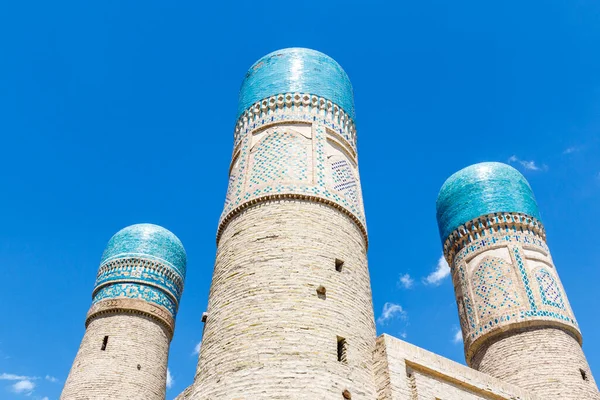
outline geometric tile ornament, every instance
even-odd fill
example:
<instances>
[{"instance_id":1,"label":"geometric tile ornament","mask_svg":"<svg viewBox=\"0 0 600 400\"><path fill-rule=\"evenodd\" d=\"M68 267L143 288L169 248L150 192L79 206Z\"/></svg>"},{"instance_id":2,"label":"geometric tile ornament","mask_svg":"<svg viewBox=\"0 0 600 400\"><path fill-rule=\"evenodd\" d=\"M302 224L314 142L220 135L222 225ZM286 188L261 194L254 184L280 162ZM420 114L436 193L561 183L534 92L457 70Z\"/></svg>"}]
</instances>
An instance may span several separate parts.
<instances>
[{"instance_id":1,"label":"geometric tile ornament","mask_svg":"<svg viewBox=\"0 0 600 400\"><path fill-rule=\"evenodd\" d=\"M109 241L103 254L92 296L93 305L105 300L116 299L133 299L142 300L165 308L173 319L176 315L184 284L186 269L186 254L182 244L176 236L169 231L159 226L151 224L137 224L125 228L115 234Z\"/></svg>"},{"instance_id":2,"label":"geometric tile ornament","mask_svg":"<svg viewBox=\"0 0 600 400\"><path fill-rule=\"evenodd\" d=\"M537 270L535 274L538 283L542 301L545 304L551 305L558 308L563 309L565 308L562 296L561 291L556 281L550 273L546 269L542 268Z\"/></svg>"},{"instance_id":3,"label":"geometric tile ornament","mask_svg":"<svg viewBox=\"0 0 600 400\"><path fill-rule=\"evenodd\" d=\"M357 225L368 243L364 212L357 165L353 91L348 76L337 62L324 54L314 50L299 48L290 48L276 51L265 56L250 67L241 86L238 103L238 117L234 132L234 146L229 184L224 207L219 223L217 242L229 221L243 209L257 202L283 198L298 198L329 204L349 216ZM297 125L310 130L311 135L304 135L298 132ZM335 143L336 150L332 150L330 143Z\"/></svg>"},{"instance_id":4,"label":"geometric tile ornament","mask_svg":"<svg viewBox=\"0 0 600 400\"><path fill-rule=\"evenodd\" d=\"M510 264L499 258L487 257L486 256L475 271L473 278L473 285L478 311L479 318L482 319L494 315L499 312L509 311L516 308L520 305L517 292L513 284L513 272Z\"/></svg>"}]
</instances>

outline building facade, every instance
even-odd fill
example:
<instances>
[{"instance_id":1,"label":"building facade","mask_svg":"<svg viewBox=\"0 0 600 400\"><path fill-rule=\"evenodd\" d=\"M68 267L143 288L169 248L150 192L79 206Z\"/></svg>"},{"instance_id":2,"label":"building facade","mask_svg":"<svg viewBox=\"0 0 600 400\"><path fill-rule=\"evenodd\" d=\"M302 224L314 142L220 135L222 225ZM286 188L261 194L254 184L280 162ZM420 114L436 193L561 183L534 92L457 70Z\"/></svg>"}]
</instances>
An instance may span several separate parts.
<instances>
[{"instance_id":1,"label":"building facade","mask_svg":"<svg viewBox=\"0 0 600 400\"><path fill-rule=\"evenodd\" d=\"M376 336L367 256L368 240L357 157L354 102L351 82L339 63L315 50L292 48L269 53L249 68L240 90L228 189L217 232L217 250L200 354L193 383L176 400L347 399L363 400L600 399L599 393L581 347L582 337L548 250L545 233L532 192L524 177L511 167L497 163L476 164L453 175L443 185L437 200L437 216L445 257L451 267L468 366L464 366L387 335ZM168 349L185 275L185 251L173 234L159 227L144 225L127 228L111 239L102 260L85 335L63 393L62 399L164 399Z\"/></svg>"}]
</instances>

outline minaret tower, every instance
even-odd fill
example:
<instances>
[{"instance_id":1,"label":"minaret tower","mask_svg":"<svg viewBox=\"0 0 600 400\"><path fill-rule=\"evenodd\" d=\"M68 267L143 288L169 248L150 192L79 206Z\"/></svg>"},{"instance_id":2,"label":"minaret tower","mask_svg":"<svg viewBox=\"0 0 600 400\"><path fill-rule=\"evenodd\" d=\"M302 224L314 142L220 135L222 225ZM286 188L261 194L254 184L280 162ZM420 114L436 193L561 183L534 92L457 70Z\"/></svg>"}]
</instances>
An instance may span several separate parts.
<instances>
[{"instance_id":1,"label":"minaret tower","mask_svg":"<svg viewBox=\"0 0 600 400\"><path fill-rule=\"evenodd\" d=\"M372 375L372 358L375 342L375 329L367 257L367 238L357 159L352 86L346 73L333 59L315 50L293 48L275 51L258 60L248 71L241 87L227 195L217 234L218 247L198 368L190 399L375 399Z\"/></svg>"},{"instance_id":2,"label":"minaret tower","mask_svg":"<svg viewBox=\"0 0 600 400\"><path fill-rule=\"evenodd\" d=\"M169 231L159 226L148 224L139 224L124 228L111 238L103 254L92 296L92 305L87 315L85 334L60 398L64 400L78 399L145 400L165 400L168 352L174 329L174 322L183 288L186 270L186 254L181 242Z\"/></svg>"},{"instance_id":3,"label":"minaret tower","mask_svg":"<svg viewBox=\"0 0 600 400\"><path fill-rule=\"evenodd\" d=\"M499 163L482 163L467 167L451 176L442 186L437 201L437 219L445 257L451 267L464 342L467 363L473 368L531 391L544 399L571 400L600 399L600 395L581 347L582 337L546 242L546 235L532 190L523 176L512 167Z\"/></svg>"}]
</instances>

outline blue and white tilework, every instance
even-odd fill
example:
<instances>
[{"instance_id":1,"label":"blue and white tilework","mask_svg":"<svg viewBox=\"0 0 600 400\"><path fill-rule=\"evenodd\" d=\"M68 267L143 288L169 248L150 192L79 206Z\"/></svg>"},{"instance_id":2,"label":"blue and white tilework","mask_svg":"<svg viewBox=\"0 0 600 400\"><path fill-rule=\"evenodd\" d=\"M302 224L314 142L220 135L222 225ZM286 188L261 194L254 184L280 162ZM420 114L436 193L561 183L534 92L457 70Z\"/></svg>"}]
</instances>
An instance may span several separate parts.
<instances>
[{"instance_id":1,"label":"blue and white tilework","mask_svg":"<svg viewBox=\"0 0 600 400\"><path fill-rule=\"evenodd\" d=\"M536 279L538 283L541 296L543 304L550 305L560 309L565 309L564 301L563 300L561 291L556 281L552 275L544 268L540 268L535 272Z\"/></svg>"},{"instance_id":2,"label":"blue and white tilework","mask_svg":"<svg viewBox=\"0 0 600 400\"><path fill-rule=\"evenodd\" d=\"M323 199L326 202L334 203L340 206L349 214L354 216L366 235L366 225L357 168L347 142L339 141L340 137L320 124L303 124L306 129L310 129L311 135L302 135L294 125L278 125L247 134L242 140L239 150L234 154L234 159L230 174L230 180L224 208L220 222L221 227L240 207L259 199L267 199L276 195L291 195ZM335 139L338 147L346 149L342 151L334 149L327 141ZM259 140L253 143L253 138L260 136Z\"/></svg>"},{"instance_id":3,"label":"blue and white tilework","mask_svg":"<svg viewBox=\"0 0 600 400\"><path fill-rule=\"evenodd\" d=\"M548 247L541 238L526 234L497 234L463 247L456 255L451 267L455 285L460 288L464 304L463 311L466 315L461 317L461 324L465 337L465 344L467 348L474 342L496 328L528 321L550 321L568 326L571 331L578 334L578 326L571 310L566 301L557 277L546 269L537 267L541 257L545 263L551 263ZM528 260L528 251L535 255L534 259ZM475 308L470 303L474 298Z\"/></svg>"},{"instance_id":4,"label":"blue and white tilework","mask_svg":"<svg viewBox=\"0 0 600 400\"><path fill-rule=\"evenodd\" d=\"M186 269L186 255L183 246L177 237L167 230L156 225L148 224L140 224L127 227L120 231L111 238L103 254L93 293L93 305L102 300L120 298L141 299L164 307L175 317L183 289Z\"/></svg>"}]
</instances>

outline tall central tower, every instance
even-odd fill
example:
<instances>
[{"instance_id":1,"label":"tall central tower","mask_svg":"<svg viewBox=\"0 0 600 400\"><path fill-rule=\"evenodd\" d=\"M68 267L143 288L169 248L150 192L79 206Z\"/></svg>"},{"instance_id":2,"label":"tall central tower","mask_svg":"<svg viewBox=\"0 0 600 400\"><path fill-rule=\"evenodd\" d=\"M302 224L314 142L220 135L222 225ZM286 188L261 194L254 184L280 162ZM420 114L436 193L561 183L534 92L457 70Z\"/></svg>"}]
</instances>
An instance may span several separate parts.
<instances>
[{"instance_id":1,"label":"tall central tower","mask_svg":"<svg viewBox=\"0 0 600 400\"><path fill-rule=\"evenodd\" d=\"M352 87L346 73L332 58L313 50L294 48L274 52L260 59L248 71L241 88L227 195L217 234L218 247L198 368L190 398L195 399L328 399L347 398L372 400L375 396L371 361L375 343L375 328L367 260L367 237L357 160Z\"/></svg>"}]
</instances>

